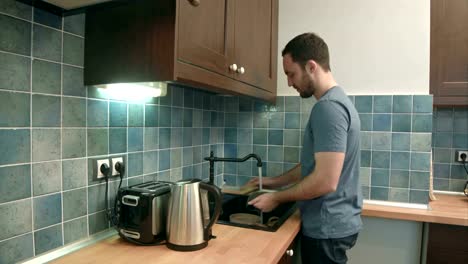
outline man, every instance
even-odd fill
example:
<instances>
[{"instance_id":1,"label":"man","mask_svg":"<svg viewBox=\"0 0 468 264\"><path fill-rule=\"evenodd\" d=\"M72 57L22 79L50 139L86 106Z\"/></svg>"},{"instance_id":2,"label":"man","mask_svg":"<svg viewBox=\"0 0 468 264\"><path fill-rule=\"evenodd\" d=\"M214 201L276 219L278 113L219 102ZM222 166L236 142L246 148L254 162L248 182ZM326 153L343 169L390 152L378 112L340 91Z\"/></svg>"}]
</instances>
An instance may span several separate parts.
<instances>
[{"instance_id":1,"label":"man","mask_svg":"<svg viewBox=\"0 0 468 264\"><path fill-rule=\"evenodd\" d=\"M357 111L341 87L337 86L330 69L328 46L318 35L311 33L304 33L292 39L282 51L284 71L288 79L288 86L293 86L299 93L302 98L314 97L318 100L312 110L305 130L300 163L294 168L280 176L263 178L263 186L274 188L296 183L291 187L282 191L260 195L248 203L265 212L269 212L279 204L290 201L297 201L301 212L302 228L301 248L302 252L302 263L347 263L346 251L354 246L362 224L360 216L362 207L362 199L359 181L360 153L359 147L360 133L360 121ZM250 184L258 184L258 179L253 179Z\"/></svg>"}]
</instances>

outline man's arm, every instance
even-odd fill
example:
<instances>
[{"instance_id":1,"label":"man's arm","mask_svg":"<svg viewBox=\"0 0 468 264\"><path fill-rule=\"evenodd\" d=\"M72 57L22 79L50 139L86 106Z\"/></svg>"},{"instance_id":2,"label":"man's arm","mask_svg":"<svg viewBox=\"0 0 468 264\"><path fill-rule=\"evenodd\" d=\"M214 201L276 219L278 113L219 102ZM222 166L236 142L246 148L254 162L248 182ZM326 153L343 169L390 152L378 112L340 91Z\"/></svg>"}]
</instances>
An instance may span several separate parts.
<instances>
[{"instance_id":1,"label":"man's arm","mask_svg":"<svg viewBox=\"0 0 468 264\"><path fill-rule=\"evenodd\" d=\"M301 164L299 163L294 167L281 175L273 177L262 177L262 183L263 187L274 188L282 187L285 186L296 183L300 180L301 168ZM247 185L259 186L259 178L257 177L248 182Z\"/></svg>"},{"instance_id":2,"label":"man's arm","mask_svg":"<svg viewBox=\"0 0 468 264\"><path fill-rule=\"evenodd\" d=\"M339 152L319 152L315 154L316 165L314 171L297 184L286 190L274 193L274 199L280 203L291 201L304 200L311 199L322 196L335 191L337 187L342 170L345 156L345 153Z\"/></svg>"},{"instance_id":3,"label":"man's arm","mask_svg":"<svg viewBox=\"0 0 468 264\"><path fill-rule=\"evenodd\" d=\"M257 197L248 203L254 206L265 212L268 212L274 209L278 204L290 201L304 200L311 199L322 196L335 191L337 187L343 166L345 155L345 153L339 152L319 152L315 154L315 159L316 163L314 171L297 184L286 190L273 193L268 193Z\"/></svg>"}]
</instances>

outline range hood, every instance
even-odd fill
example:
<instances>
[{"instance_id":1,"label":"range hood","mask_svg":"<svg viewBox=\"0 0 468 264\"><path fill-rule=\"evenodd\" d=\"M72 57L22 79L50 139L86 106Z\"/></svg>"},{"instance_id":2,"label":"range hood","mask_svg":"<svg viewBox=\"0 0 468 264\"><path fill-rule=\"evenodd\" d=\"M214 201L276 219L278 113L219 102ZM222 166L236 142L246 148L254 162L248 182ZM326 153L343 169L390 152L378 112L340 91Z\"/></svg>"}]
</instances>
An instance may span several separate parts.
<instances>
[{"instance_id":1,"label":"range hood","mask_svg":"<svg viewBox=\"0 0 468 264\"><path fill-rule=\"evenodd\" d=\"M84 13L88 8L104 8L130 2L131 0L16 0L22 2L40 9L42 9L55 14L64 16L76 14L80 13Z\"/></svg>"}]
</instances>

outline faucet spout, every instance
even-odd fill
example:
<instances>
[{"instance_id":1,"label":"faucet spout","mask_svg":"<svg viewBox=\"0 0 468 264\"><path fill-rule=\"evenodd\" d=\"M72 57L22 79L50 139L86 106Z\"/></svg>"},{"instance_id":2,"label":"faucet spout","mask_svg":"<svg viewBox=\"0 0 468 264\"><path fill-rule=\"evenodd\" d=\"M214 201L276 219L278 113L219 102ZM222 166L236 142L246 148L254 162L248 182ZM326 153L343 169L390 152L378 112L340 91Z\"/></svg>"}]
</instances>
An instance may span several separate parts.
<instances>
[{"instance_id":1,"label":"faucet spout","mask_svg":"<svg viewBox=\"0 0 468 264\"><path fill-rule=\"evenodd\" d=\"M214 162L243 162L251 158L253 158L257 160L257 167L262 167L262 163L261 158L257 155L253 153L249 154L242 158L227 158L215 157L213 151L211 151L209 157L205 157L204 160L209 161L210 165L210 176L209 180L210 184L214 184Z\"/></svg>"}]
</instances>

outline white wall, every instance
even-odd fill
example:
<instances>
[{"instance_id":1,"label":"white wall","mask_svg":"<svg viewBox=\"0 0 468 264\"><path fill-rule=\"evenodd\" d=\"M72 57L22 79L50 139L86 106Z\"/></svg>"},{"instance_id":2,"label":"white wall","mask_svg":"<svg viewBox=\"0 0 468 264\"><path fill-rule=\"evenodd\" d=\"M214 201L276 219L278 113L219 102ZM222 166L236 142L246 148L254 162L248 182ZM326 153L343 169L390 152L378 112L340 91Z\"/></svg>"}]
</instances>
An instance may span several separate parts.
<instances>
[{"instance_id":1,"label":"white wall","mask_svg":"<svg viewBox=\"0 0 468 264\"><path fill-rule=\"evenodd\" d=\"M295 90L287 86L287 82L282 67L282 61L281 52L287 42L295 36L305 32L316 32L329 44L332 71L337 81L350 95L371 94L429 94L429 58L430 28L430 0L424 0L291 0L279 0L279 22L278 45L279 49L278 64L278 95L297 95Z\"/></svg>"}]
</instances>

